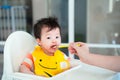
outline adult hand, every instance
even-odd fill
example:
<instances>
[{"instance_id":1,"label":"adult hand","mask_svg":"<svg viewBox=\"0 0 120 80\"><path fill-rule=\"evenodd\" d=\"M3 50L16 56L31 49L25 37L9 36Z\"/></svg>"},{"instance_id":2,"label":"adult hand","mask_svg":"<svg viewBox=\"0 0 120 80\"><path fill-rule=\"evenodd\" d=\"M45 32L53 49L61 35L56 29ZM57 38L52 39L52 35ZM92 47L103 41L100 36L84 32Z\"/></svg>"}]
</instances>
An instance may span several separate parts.
<instances>
[{"instance_id":1,"label":"adult hand","mask_svg":"<svg viewBox=\"0 0 120 80\"><path fill-rule=\"evenodd\" d=\"M81 59L87 58L87 55L89 55L89 49L86 43L80 42L73 42L72 44L71 42L68 48L71 53L76 55Z\"/></svg>"}]
</instances>

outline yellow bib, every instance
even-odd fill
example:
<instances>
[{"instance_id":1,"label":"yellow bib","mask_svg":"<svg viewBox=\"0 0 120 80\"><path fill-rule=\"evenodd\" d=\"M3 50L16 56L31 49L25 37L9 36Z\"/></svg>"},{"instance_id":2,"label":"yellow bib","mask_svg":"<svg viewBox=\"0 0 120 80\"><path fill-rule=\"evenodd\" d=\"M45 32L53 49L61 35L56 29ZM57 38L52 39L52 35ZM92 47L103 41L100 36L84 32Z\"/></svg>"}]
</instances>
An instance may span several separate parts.
<instances>
[{"instance_id":1,"label":"yellow bib","mask_svg":"<svg viewBox=\"0 0 120 80\"><path fill-rule=\"evenodd\" d=\"M49 56L44 53L40 46L36 46L34 51L32 53L33 58L34 62L34 67L35 73L36 75L40 75L48 77L51 77L69 68L70 68L70 62L69 64L68 60L66 60L63 53L59 50L57 50L54 54L54 56Z\"/></svg>"}]
</instances>

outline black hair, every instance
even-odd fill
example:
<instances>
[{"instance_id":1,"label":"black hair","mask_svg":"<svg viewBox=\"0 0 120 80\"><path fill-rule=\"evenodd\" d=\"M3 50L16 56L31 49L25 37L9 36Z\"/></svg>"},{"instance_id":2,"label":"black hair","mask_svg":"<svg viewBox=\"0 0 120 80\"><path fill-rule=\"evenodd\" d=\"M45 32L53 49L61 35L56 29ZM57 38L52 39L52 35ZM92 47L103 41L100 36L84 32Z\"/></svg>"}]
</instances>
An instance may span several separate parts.
<instances>
[{"instance_id":1,"label":"black hair","mask_svg":"<svg viewBox=\"0 0 120 80\"><path fill-rule=\"evenodd\" d=\"M58 25L58 21L56 17L49 17L47 18L43 18L37 21L37 22L34 26L34 34L35 38L37 38L41 39L41 31L43 27L48 27L50 32L52 29L59 28L60 30L60 35L61 33L61 29L59 23Z\"/></svg>"}]
</instances>

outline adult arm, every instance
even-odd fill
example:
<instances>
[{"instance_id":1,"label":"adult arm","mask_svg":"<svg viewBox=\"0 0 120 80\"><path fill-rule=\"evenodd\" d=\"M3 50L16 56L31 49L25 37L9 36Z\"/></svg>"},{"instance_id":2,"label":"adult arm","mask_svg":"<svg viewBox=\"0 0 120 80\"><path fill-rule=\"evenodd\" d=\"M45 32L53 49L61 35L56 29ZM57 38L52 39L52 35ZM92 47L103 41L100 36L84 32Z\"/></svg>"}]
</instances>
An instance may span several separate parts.
<instances>
[{"instance_id":1,"label":"adult arm","mask_svg":"<svg viewBox=\"0 0 120 80\"><path fill-rule=\"evenodd\" d=\"M120 56L109 56L101 55L93 53L91 53L90 54L89 49L86 43L80 42L74 42L76 43L71 43L69 46L69 51L74 54L78 56L81 61L85 63L97 66L108 69L115 71L120 72ZM80 46L77 46L77 44L80 44Z\"/></svg>"}]
</instances>

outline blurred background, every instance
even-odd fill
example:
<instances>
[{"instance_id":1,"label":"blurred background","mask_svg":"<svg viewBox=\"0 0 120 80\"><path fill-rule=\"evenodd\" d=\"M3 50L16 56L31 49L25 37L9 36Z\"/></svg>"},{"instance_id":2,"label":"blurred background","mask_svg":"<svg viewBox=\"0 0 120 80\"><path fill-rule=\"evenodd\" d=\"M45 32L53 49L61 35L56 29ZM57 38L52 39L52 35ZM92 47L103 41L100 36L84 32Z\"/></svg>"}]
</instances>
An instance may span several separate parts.
<instances>
[{"instance_id":1,"label":"blurred background","mask_svg":"<svg viewBox=\"0 0 120 80\"><path fill-rule=\"evenodd\" d=\"M62 29L62 43L67 43L75 41L81 41L90 44L90 51L96 53L96 54L111 55L120 55L119 45L120 41L120 0L0 0L0 79L2 75L3 63L4 45L7 38L12 32L20 30L25 31L33 35L33 30L32 32L33 25L37 20L42 18L50 16L54 16L57 17L59 22ZM66 49L62 49L68 56L68 52L67 47ZM106 44L110 44L110 46L108 45ZM103 44L100 46L98 45ZM117 47L115 46L116 44L117 46ZM77 58L76 55L75 58ZM96 46L93 45L95 44Z\"/></svg>"}]
</instances>

